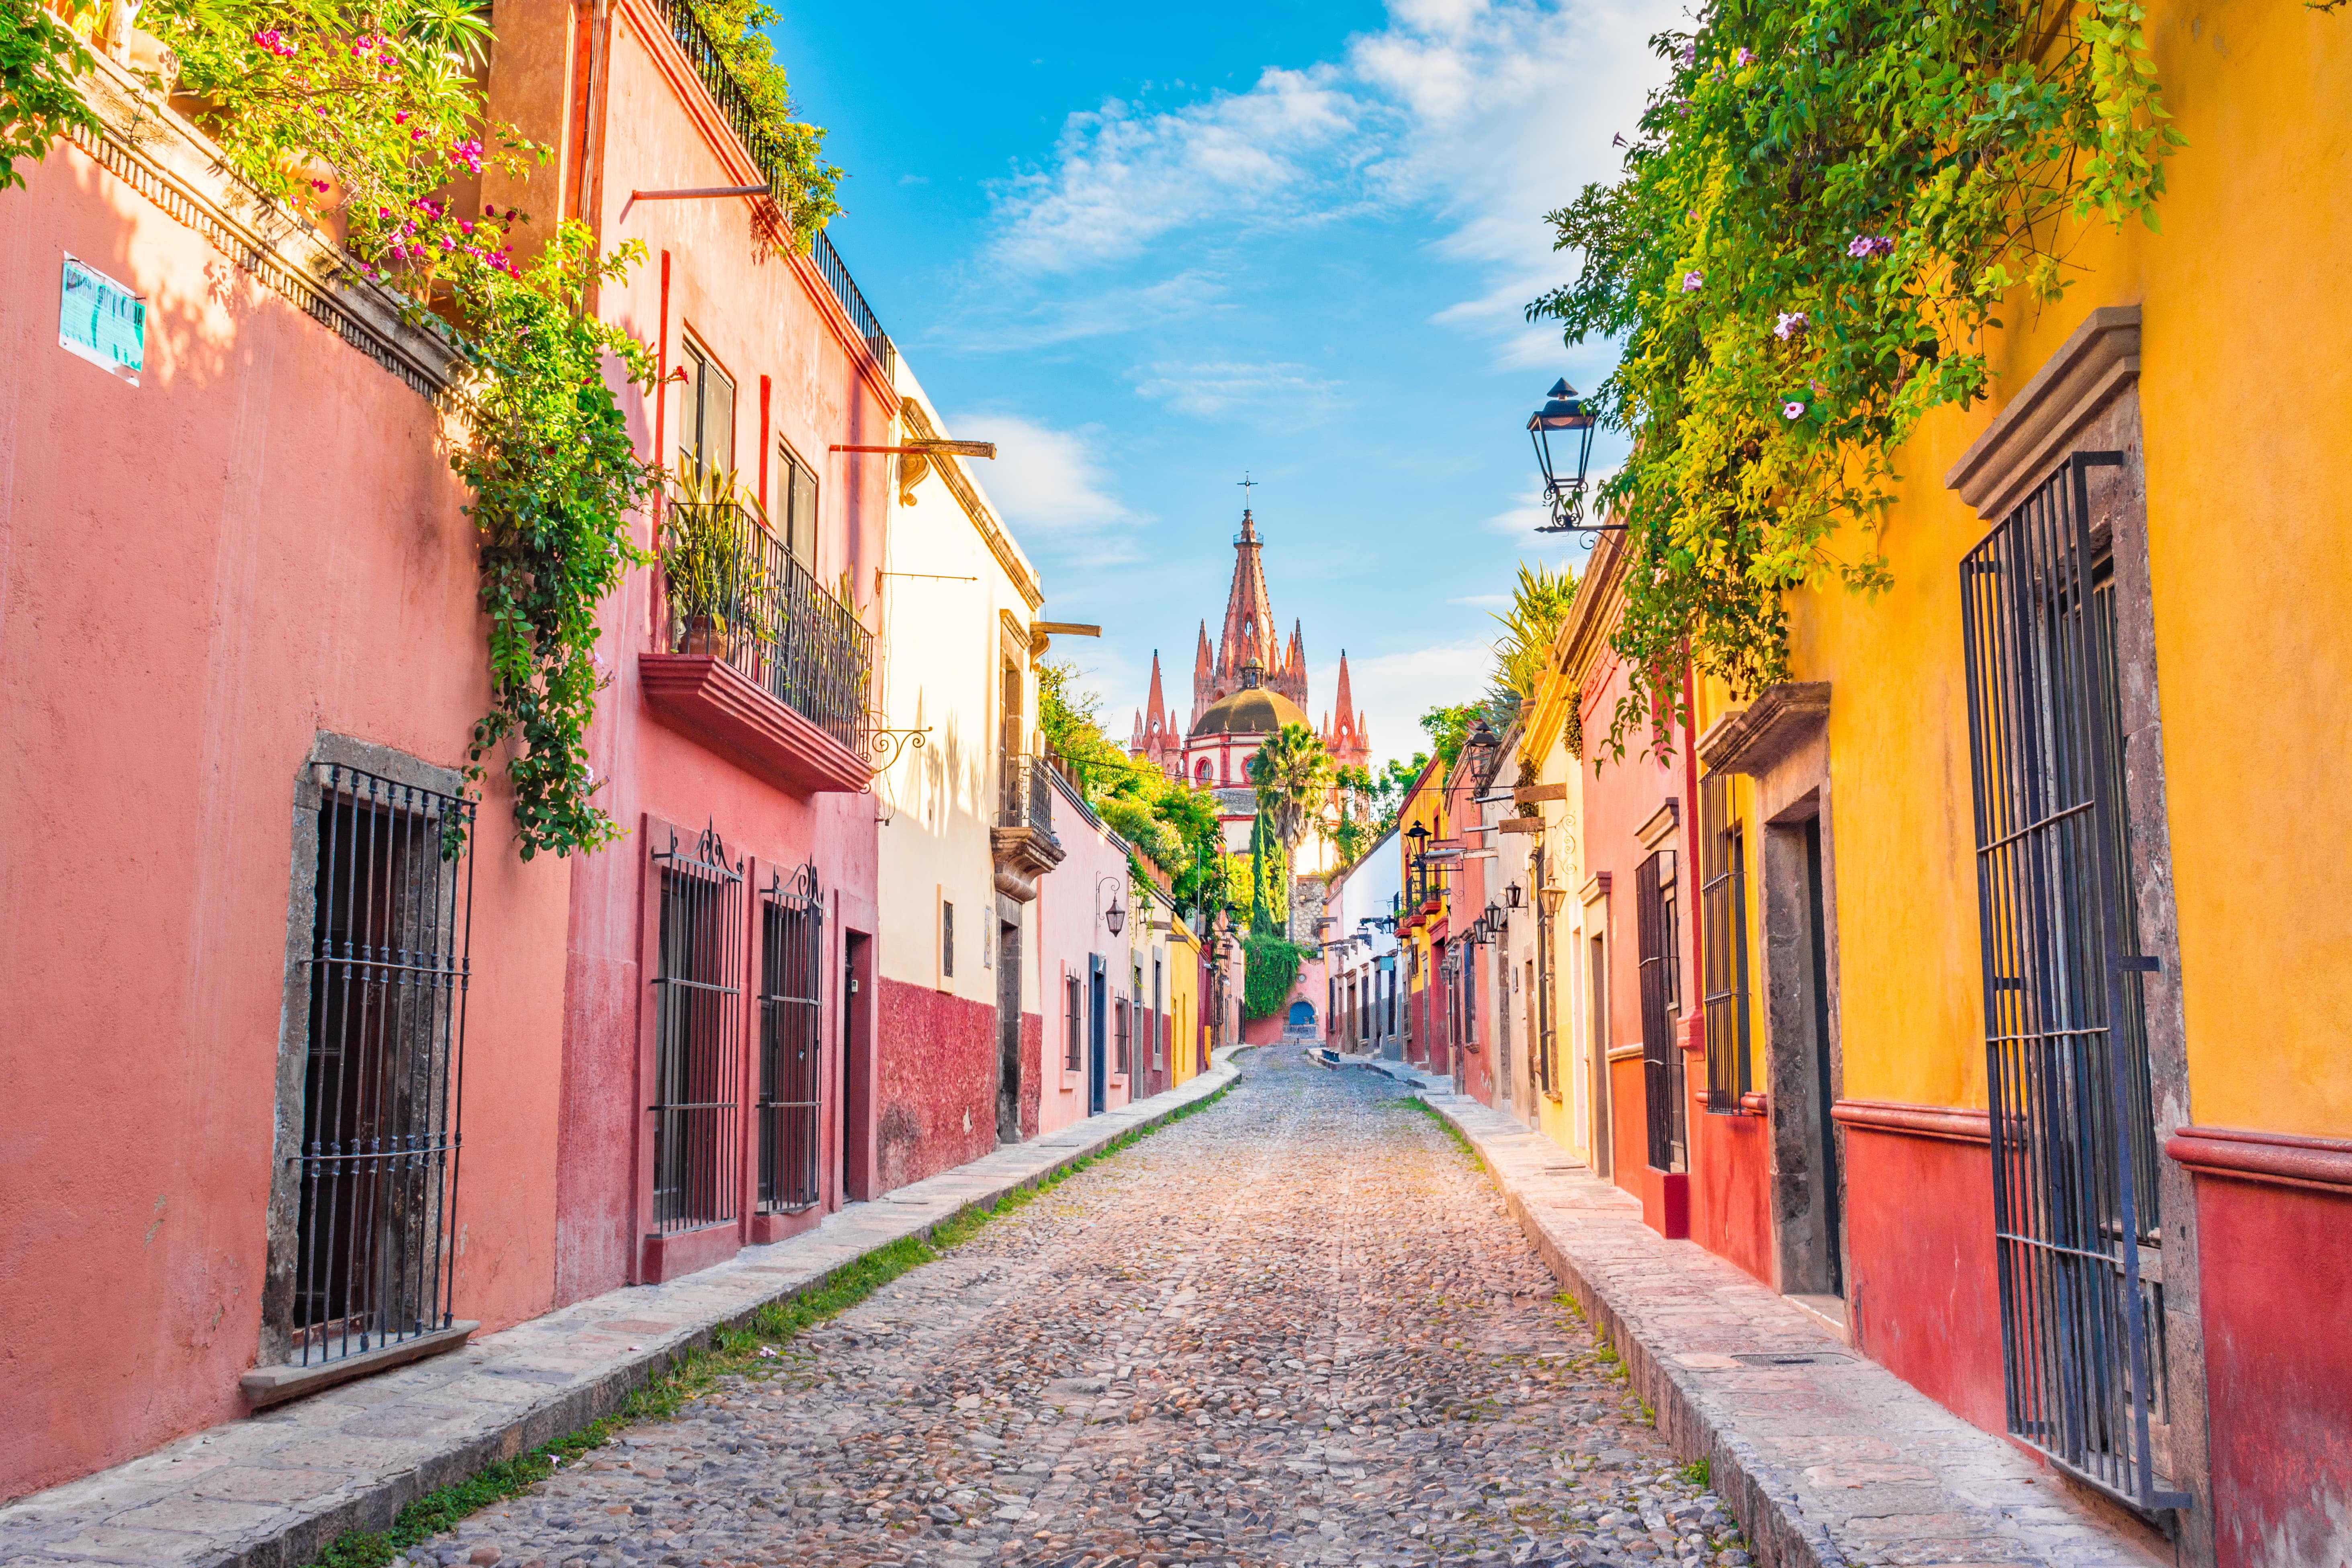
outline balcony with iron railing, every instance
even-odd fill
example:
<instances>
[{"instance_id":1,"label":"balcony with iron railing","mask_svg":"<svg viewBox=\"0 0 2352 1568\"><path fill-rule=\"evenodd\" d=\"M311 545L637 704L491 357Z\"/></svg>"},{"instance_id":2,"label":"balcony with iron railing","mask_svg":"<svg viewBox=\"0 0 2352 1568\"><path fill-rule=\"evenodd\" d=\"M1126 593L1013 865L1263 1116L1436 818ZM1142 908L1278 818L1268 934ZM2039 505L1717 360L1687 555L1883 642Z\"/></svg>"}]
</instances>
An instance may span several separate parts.
<instances>
[{"instance_id":1,"label":"balcony with iron railing","mask_svg":"<svg viewBox=\"0 0 2352 1568\"><path fill-rule=\"evenodd\" d=\"M1052 805L1055 790L1047 775L1052 764L1044 759L1009 754L1001 760L998 813L991 835L997 890L1024 902L1035 897L1035 879L1059 864L1067 853L1054 832Z\"/></svg>"},{"instance_id":2,"label":"balcony with iron railing","mask_svg":"<svg viewBox=\"0 0 2352 1568\"><path fill-rule=\"evenodd\" d=\"M773 193L790 189L791 151L766 132L743 89L696 16L689 0L662 0L661 8L671 36ZM819 228L809 235L811 258L877 362L887 381L895 374L895 348L824 232Z\"/></svg>"},{"instance_id":3,"label":"balcony with iron railing","mask_svg":"<svg viewBox=\"0 0 2352 1568\"><path fill-rule=\"evenodd\" d=\"M667 503L658 554L663 591L662 610L639 668L647 701L670 724L801 793L855 792L868 787L867 697L873 660L871 635L848 605L828 592L751 510L733 501Z\"/></svg>"}]
</instances>

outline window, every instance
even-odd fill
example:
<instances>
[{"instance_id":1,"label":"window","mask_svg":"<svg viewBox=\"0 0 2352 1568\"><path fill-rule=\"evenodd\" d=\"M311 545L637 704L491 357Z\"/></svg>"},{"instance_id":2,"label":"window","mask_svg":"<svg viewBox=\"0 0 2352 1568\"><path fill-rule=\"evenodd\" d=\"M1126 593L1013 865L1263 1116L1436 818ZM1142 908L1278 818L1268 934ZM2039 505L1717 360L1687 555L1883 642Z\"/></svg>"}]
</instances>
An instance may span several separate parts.
<instances>
[{"instance_id":1,"label":"window","mask_svg":"<svg viewBox=\"0 0 2352 1568\"><path fill-rule=\"evenodd\" d=\"M1707 1110L1716 1114L1736 1113L1752 1085L1743 831L1731 813L1729 778L1712 773L1701 782L1700 840L1703 858L1701 896L1703 996L1708 1079Z\"/></svg>"},{"instance_id":2,"label":"window","mask_svg":"<svg viewBox=\"0 0 2352 1568\"><path fill-rule=\"evenodd\" d=\"M952 978L954 972L954 905L942 900L940 927L940 961L942 977Z\"/></svg>"},{"instance_id":3,"label":"window","mask_svg":"<svg viewBox=\"0 0 2352 1568\"><path fill-rule=\"evenodd\" d=\"M678 390L677 465L681 471L724 472L733 469L734 383L692 339L682 342Z\"/></svg>"},{"instance_id":4,"label":"window","mask_svg":"<svg viewBox=\"0 0 2352 1568\"><path fill-rule=\"evenodd\" d=\"M1164 1068L1163 1030L1161 1021L1164 1001L1163 961L1156 956L1153 963L1152 1004L1152 1067L1156 1071Z\"/></svg>"},{"instance_id":5,"label":"window","mask_svg":"<svg viewBox=\"0 0 2352 1568\"><path fill-rule=\"evenodd\" d=\"M292 1241L289 1360L304 1365L327 1363L447 1327L453 1317L458 1110L454 1089L462 1064L464 1003L469 973L470 858L447 853L449 829L464 830L471 809L461 799L324 763L312 772L319 796L301 1131L297 1159L299 1199Z\"/></svg>"},{"instance_id":6,"label":"window","mask_svg":"<svg viewBox=\"0 0 2352 1568\"><path fill-rule=\"evenodd\" d=\"M792 1213L812 1207L820 1200L821 1107L821 1052L822 897L813 862L788 879L775 872L761 895L761 949L759 1096L755 1112L758 1131L758 1201L761 1212Z\"/></svg>"},{"instance_id":7,"label":"window","mask_svg":"<svg viewBox=\"0 0 2352 1568\"><path fill-rule=\"evenodd\" d=\"M1206 758L1202 758L1198 763L1196 769L1196 781L1202 787L1206 787L1212 783L1213 772L1211 762Z\"/></svg>"},{"instance_id":8,"label":"window","mask_svg":"<svg viewBox=\"0 0 2352 1568\"><path fill-rule=\"evenodd\" d=\"M1130 999L1122 997L1115 1001L1113 1012L1114 1032L1114 1071L1124 1075L1130 1070L1133 1004Z\"/></svg>"},{"instance_id":9,"label":"window","mask_svg":"<svg viewBox=\"0 0 2352 1568\"><path fill-rule=\"evenodd\" d=\"M1076 975L1066 975L1065 979L1066 1001L1066 1068L1074 1072L1080 1070L1083 1065L1082 1046L1082 1004L1080 982Z\"/></svg>"},{"instance_id":10,"label":"window","mask_svg":"<svg viewBox=\"0 0 2352 1568\"><path fill-rule=\"evenodd\" d=\"M656 1023L656 1064L653 1105L654 1177L652 1232L664 1235L735 1220L739 1177L738 1103L744 949L740 928L743 875L740 859L731 865L716 830L707 830L691 844L680 845L674 831L652 858L659 877L657 943L653 981Z\"/></svg>"},{"instance_id":11,"label":"window","mask_svg":"<svg viewBox=\"0 0 2352 1568\"><path fill-rule=\"evenodd\" d=\"M1674 1019L1678 1003L1675 851L1662 848L1636 868L1636 908L1649 1165L1661 1172L1685 1169L1685 1135L1683 1054L1675 1037Z\"/></svg>"},{"instance_id":12,"label":"window","mask_svg":"<svg viewBox=\"0 0 2352 1568\"><path fill-rule=\"evenodd\" d=\"M2132 796L2123 763L2123 685L2116 661L2115 514L2133 508L2126 475L2103 472L2100 486L2121 504L2094 510L2091 471L2124 468L2123 451L2074 452L1960 563L1979 882L1984 1018L1990 1070L1991 1151L2009 1431L2097 1488L2146 1507L2187 1506L2187 1498L2158 1489L2153 1428L2167 1425L2164 1283L2157 1263L2163 1240L2142 978L2158 962L2141 952L2132 876Z\"/></svg>"},{"instance_id":13,"label":"window","mask_svg":"<svg viewBox=\"0 0 2352 1568\"><path fill-rule=\"evenodd\" d=\"M793 560L812 574L816 572L818 531L818 488L816 472L786 444L779 440L777 457L778 480L776 487L777 510L773 520L778 536Z\"/></svg>"}]
</instances>

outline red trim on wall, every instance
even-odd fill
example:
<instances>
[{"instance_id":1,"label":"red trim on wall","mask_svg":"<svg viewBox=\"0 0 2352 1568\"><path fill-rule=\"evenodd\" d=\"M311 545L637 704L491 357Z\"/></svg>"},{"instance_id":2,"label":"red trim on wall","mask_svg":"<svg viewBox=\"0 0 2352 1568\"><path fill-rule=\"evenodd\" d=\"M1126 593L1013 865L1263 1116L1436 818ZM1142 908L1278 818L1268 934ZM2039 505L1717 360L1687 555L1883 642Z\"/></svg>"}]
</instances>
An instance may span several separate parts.
<instances>
[{"instance_id":1,"label":"red trim on wall","mask_svg":"<svg viewBox=\"0 0 2352 1568\"><path fill-rule=\"evenodd\" d=\"M1838 1100L1832 1110L1832 1119L1850 1129L1990 1145L1990 1113L1981 1110L1934 1107L1875 1100Z\"/></svg>"},{"instance_id":2,"label":"red trim on wall","mask_svg":"<svg viewBox=\"0 0 2352 1568\"><path fill-rule=\"evenodd\" d=\"M2166 1154L2200 1176L2228 1178L2331 1192L2352 1192L2352 1142L2273 1132L2189 1126L2179 1129L2166 1144Z\"/></svg>"},{"instance_id":3,"label":"red trim on wall","mask_svg":"<svg viewBox=\"0 0 2352 1568\"><path fill-rule=\"evenodd\" d=\"M757 476L757 494L763 518L768 511L768 491L772 389L772 378L763 373L759 379L759 437Z\"/></svg>"},{"instance_id":4,"label":"red trim on wall","mask_svg":"<svg viewBox=\"0 0 2352 1568\"><path fill-rule=\"evenodd\" d=\"M665 722L710 749L737 761L763 780L800 795L864 792L873 777L864 759L845 748L814 723L774 698L765 689L725 661L706 656L646 652L639 654L639 680L647 704Z\"/></svg>"}]
</instances>

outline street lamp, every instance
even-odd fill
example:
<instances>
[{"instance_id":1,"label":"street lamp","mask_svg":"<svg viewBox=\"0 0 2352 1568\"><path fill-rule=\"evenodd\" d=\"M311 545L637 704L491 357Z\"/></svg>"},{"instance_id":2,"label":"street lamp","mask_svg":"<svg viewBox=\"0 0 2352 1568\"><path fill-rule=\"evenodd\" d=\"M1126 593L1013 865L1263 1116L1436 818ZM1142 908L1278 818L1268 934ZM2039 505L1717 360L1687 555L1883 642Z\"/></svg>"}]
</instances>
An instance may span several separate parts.
<instances>
[{"instance_id":1,"label":"street lamp","mask_svg":"<svg viewBox=\"0 0 2352 1568\"><path fill-rule=\"evenodd\" d=\"M1126 879L1120 877L1107 876L1097 879L1098 896L1106 883L1114 889L1102 917L1110 935L1117 936L1121 932L1125 921L1125 909L1118 902L1117 887Z\"/></svg>"},{"instance_id":2,"label":"street lamp","mask_svg":"<svg viewBox=\"0 0 2352 1568\"><path fill-rule=\"evenodd\" d=\"M1508 908L1515 910L1521 907L1522 888L1514 880L1507 886L1506 894Z\"/></svg>"},{"instance_id":3,"label":"street lamp","mask_svg":"<svg viewBox=\"0 0 2352 1568\"><path fill-rule=\"evenodd\" d=\"M1486 918L1491 929L1500 930L1506 925L1507 917L1505 911L1491 900L1485 912Z\"/></svg>"},{"instance_id":4,"label":"street lamp","mask_svg":"<svg viewBox=\"0 0 2352 1568\"><path fill-rule=\"evenodd\" d=\"M1537 531L1556 532L1574 530L1588 533L1613 531L1622 525L1584 525L1582 519L1590 455L1597 418L1564 377L1555 384L1542 407L1530 416L1527 426L1545 482L1545 497L1554 521L1538 528ZM1555 454L1549 443L1553 432L1565 432L1560 454Z\"/></svg>"},{"instance_id":5,"label":"street lamp","mask_svg":"<svg viewBox=\"0 0 2352 1568\"><path fill-rule=\"evenodd\" d=\"M1481 789L1492 776L1495 755L1500 745L1500 739L1483 717L1476 720L1465 744L1465 751L1470 753L1474 775L1479 781Z\"/></svg>"}]
</instances>

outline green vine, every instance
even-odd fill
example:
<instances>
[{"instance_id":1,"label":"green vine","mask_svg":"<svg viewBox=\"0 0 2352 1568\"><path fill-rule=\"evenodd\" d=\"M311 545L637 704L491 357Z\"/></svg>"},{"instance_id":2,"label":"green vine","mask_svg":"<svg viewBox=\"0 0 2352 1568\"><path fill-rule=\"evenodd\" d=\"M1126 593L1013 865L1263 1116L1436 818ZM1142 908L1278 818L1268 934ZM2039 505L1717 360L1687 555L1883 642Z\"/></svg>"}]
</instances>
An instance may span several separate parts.
<instances>
[{"instance_id":1,"label":"green vine","mask_svg":"<svg viewBox=\"0 0 2352 1568\"><path fill-rule=\"evenodd\" d=\"M19 157L37 163L45 157L54 139L72 128L94 133L99 124L75 84L95 64L81 39L63 20L32 0L13 0L0 6L0 191L26 184L14 166Z\"/></svg>"},{"instance_id":2,"label":"green vine","mask_svg":"<svg viewBox=\"0 0 2352 1568\"><path fill-rule=\"evenodd\" d=\"M1667 720L1686 712L1686 663L1744 693L1788 676L1786 592L1832 581L1871 594L1891 581L1877 539L1897 480L1894 456L1927 411L1982 397L1989 379L1981 336L2004 305L2054 301L2069 283L2071 247L2090 223L2155 222L2166 154L2182 140L2168 123L2133 0L1966 0L1924 7L1892 0L1716 0L1695 34L1654 38L1674 74L1648 105L1617 184L1590 186L1550 220L1561 247L1583 253L1580 276L1529 306L1529 318L1559 320L1568 342L1622 338L1624 354L1594 401L1605 418L1633 436L1633 452L1601 493L1629 531L1624 606L1612 643L1633 675L1603 749L1622 760L1629 738L1668 745Z\"/></svg>"},{"instance_id":3,"label":"green vine","mask_svg":"<svg viewBox=\"0 0 2352 1568\"><path fill-rule=\"evenodd\" d=\"M477 497L468 510L480 536L481 604L488 618L492 707L473 727L468 776L479 784L488 753L519 740L508 761L520 855L593 849L619 837L621 829L593 800L598 786L583 742L597 693L611 679L596 658L597 607L647 555L634 540L629 519L660 484L660 469L639 458L601 370L610 357L632 384L650 389L656 373L645 346L581 308L590 283L618 280L643 252L635 241L607 258L593 257L587 230L568 222L519 281L488 271L475 273L464 296L478 376L472 446L452 460Z\"/></svg>"},{"instance_id":4,"label":"green vine","mask_svg":"<svg viewBox=\"0 0 2352 1568\"><path fill-rule=\"evenodd\" d=\"M596 657L598 605L646 556L629 521L657 488L659 472L637 456L606 374L650 390L656 373L646 347L586 308L592 288L621 279L644 252L634 243L600 258L585 227L560 224L528 266L517 258L526 215L464 203L455 195L491 165L520 177L545 151L486 118L480 80L491 35L475 0L153 0L141 18L177 62L174 79L152 82L205 127L238 174L343 239L355 269L405 296L413 318L442 317L463 359L471 440L451 463L473 491L492 703L469 735L467 778L478 795L493 752L505 749L520 857L593 849L621 832L598 805L583 738L607 676Z\"/></svg>"},{"instance_id":5,"label":"green vine","mask_svg":"<svg viewBox=\"0 0 2352 1568\"><path fill-rule=\"evenodd\" d=\"M1244 1018L1254 1020L1271 1016L1282 1010L1286 1003L1303 961L1317 951L1312 945L1296 943L1272 931L1254 931L1242 937L1244 969L1243 1008Z\"/></svg>"}]
</instances>

